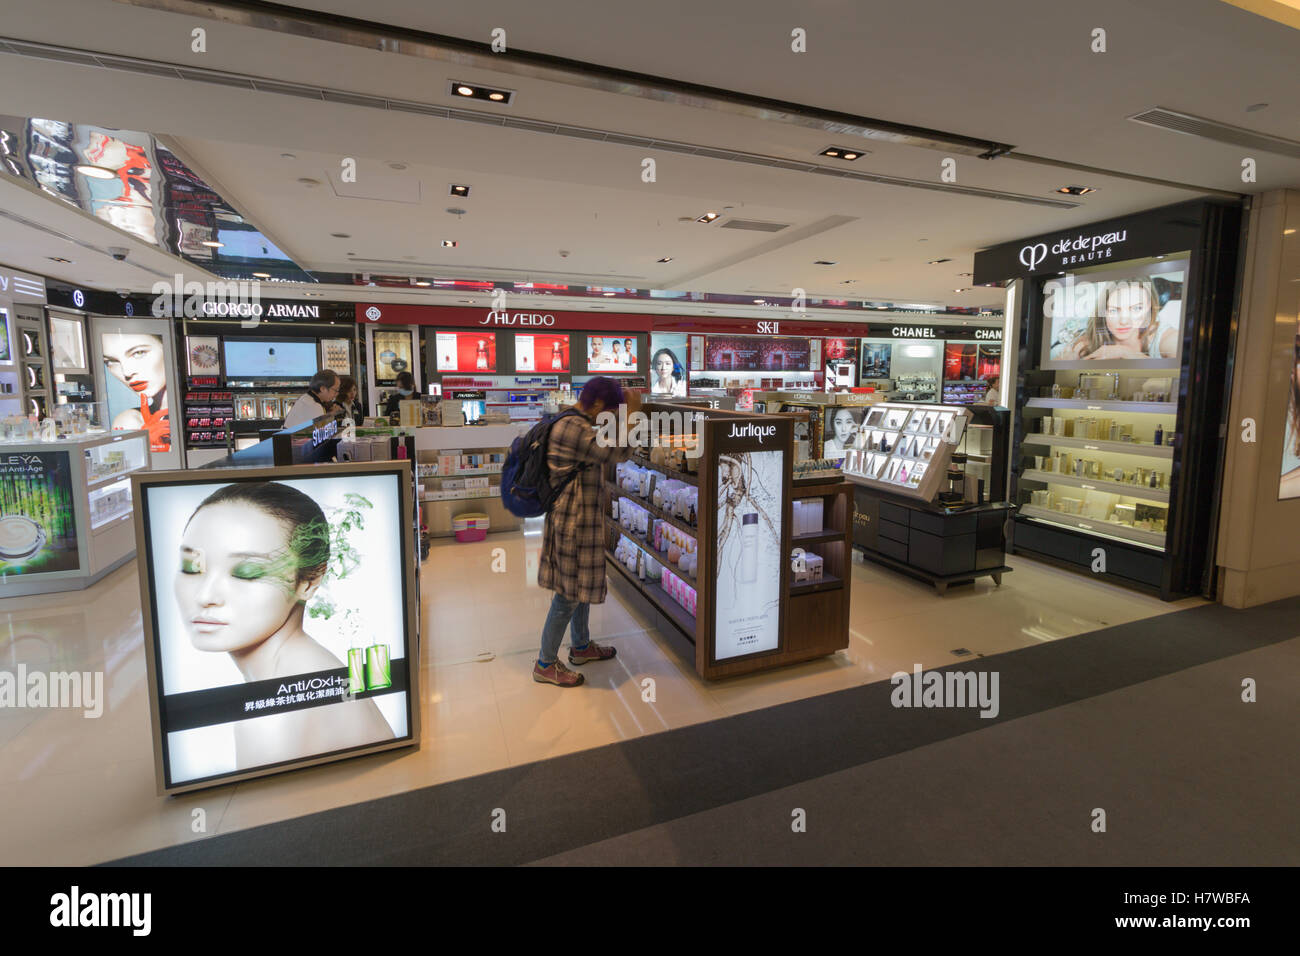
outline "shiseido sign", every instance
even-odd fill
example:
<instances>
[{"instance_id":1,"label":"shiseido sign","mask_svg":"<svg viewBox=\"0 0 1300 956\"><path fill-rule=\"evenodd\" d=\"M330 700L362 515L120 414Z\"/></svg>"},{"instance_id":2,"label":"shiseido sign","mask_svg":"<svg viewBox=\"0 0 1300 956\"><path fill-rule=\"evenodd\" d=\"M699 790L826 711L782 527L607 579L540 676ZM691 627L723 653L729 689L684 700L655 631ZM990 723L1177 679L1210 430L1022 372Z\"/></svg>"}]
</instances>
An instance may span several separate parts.
<instances>
[{"instance_id":1,"label":"shiseido sign","mask_svg":"<svg viewBox=\"0 0 1300 956\"><path fill-rule=\"evenodd\" d=\"M480 325L490 325L516 327L551 327L555 325L555 316L551 314L517 312L513 313L492 311L480 321Z\"/></svg>"},{"instance_id":2,"label":"shiseido sign","mask_svg":"<svg viewBox=\"0 0 1300 956\"><path fill-rule=\"evenodd\" d=\"M1111 232L1062 238L1051 242L1028 243L1020 248L1018 259L1031 273L1045 264L1052 268L1059 266L1094 262L1112 258L1117 247L1128 239L1128 229Z\"/></svg>"}]
</instances>

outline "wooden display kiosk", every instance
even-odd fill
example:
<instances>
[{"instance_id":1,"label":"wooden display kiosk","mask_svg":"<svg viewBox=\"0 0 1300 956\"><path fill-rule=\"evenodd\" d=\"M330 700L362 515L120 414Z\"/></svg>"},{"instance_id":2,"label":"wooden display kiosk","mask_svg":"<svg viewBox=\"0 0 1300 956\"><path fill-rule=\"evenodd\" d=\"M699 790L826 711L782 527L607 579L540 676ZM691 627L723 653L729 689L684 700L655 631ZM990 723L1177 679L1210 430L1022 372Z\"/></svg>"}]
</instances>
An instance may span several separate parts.
<instances>
[{"instance_id":1,"label":"wooden display kiosk","mask_svg":"<svg viewBox=\"0 0 1300 956\"><path fill-rule=\"evenodd\" d=\"M676 425L607 474L607 561L612 565L611 580L647 601L659 614L665 634L682 636L692 644L696 671L706 679L731 677L828 655L848 646L852 512L852 487L841 480L793 481L793 424L790 417L647 403L644 412L666 414ZM680 446L692 430L700 437L699 456L664 459L664 447ZM804 554L792 561L795 548Z\"/></svg>"}]
</instances>

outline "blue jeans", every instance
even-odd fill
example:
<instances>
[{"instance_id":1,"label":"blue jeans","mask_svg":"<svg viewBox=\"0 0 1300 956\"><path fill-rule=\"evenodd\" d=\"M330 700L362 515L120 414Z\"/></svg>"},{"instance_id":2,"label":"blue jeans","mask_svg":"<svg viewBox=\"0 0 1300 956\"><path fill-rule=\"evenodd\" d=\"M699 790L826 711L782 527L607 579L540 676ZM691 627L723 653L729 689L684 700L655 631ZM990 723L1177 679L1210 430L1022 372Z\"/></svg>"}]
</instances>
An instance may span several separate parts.
<instances>
[{"instance_id":1,"label":"blue jeans","mask_svg":"<svg viewBox=\"0 0 1300 956\"><path fill-rule=\"evenodd\" d=\"M571 648L576 649L586 648L590 640L588 625L590 604L568 600L557 592L554 596L542 633L539 661L543 666L548 666L556 662L562 642L566 625L571 624L570 640Z\"/></svg>"}]
</instances>

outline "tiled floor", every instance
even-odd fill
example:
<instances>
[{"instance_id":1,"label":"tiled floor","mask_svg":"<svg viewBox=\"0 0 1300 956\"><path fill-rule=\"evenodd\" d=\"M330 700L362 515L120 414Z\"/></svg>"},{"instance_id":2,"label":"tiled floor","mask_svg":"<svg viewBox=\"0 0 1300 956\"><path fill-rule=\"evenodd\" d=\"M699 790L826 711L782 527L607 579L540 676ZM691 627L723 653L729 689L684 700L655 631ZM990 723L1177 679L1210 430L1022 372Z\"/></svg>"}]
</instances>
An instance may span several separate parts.
<instances>
[{"instance_id":1,"label":"tiled floor","mask_svg":"<svg viewBox=\"0 0 1300 956\"><path fill-rule=\"evenodd\" d=\"M850 647L832 657L761 675L706 685L679 651L652 627L650 614L616 597L591 612L592 635L619 648L616 660L586 667L587 685L571 692L532 682L530 670L550 595L535 586L539 534L505 533L478 544L439 543L422 570L424 638L420 665L423 738L421 748L356 759L171 798L155 796L138 586L134 565L126 566L86 592L0 600L0 669L104 670L106 705L101 719L84 719L79 711L0 709L0 864L90 863L343 805L879 680L898 670L945 665L961 659L953 650L990 655L1195 605L1196 599L1170 604L1015 557L1000 589L985 580L938 597L933 589L872 565L853 566ZM505 549L505 571L491 570L496 548ZM653 678L653 701L643 681Z\"/></svg>"}]
</instances>

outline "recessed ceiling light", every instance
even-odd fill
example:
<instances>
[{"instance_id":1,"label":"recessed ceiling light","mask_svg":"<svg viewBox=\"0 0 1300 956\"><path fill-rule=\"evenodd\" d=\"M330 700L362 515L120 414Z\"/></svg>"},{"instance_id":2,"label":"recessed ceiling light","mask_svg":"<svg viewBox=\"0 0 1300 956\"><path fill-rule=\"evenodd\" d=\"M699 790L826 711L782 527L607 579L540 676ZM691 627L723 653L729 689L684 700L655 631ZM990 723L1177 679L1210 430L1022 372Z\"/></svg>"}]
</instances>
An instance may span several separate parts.
<instances>
[{"instance_id":1,"label":"recessed ceiling light","mask_svg":"<svg viewBox=\"0 0 1300 956\"><path fill-rule=\"evenodd\" d=\"M755 299L752 301L756 304L761 304L765 302L765 300L763 299Z\"/></svg>"},{"instance_id":2,"label":"recessed ceiling light","mask_svg":"<svg viewBox=\"0 0 1300 956\"><path fill-rule=\"evenodd\" d=\"M968 289L962 288L956 288L952 290L957 293L961 293L969 291Z\"/></svg>"},{"instance_id":3,"label":"recessed ceiling light","mask_svg":"<svg viewBox=\"0 0 1300 956\"><path fill-rule=\"evenodd\" d=\"M1295 234L1297 230L1294 228L1289 228L1283 230L1283 235L1291 235Z\"/></svg>"},{"instance_id":4,"label":"recessed ceiling light","mask_svg":"<svg viewBox=\"0 0 1300 956\"><path fill-rule=\"evenodd\" d=\"M951 261L953 261L949 258L941 258L939 259L931 260L927 261L927 264L932 265L939 264Z\"/></svg>"},{"instance_id":5,"label":"recessed ceiling light","mask_svg":"<svg viewBox=\"0 0 1300 956\"><path fill-rule=\"evenodd\" d=\"M838 264L836 261L822 260L815 260L813 264L823 266L832 266Z\"/></svg>"},{"instance_id":6,"label":"recessed ceiling light","mask_svg":"<svg viewBox=\"0 0 1300 956\"><path fill-rule=\"evenodd\" d=\"M72 260L63 257L53 256L48 256L47 258L54 262L65 263L72 263Z\"/></svg>"},{"instance_id":7,"label":"recessed ceiling light","mask_svg":"<svg viewBox=\"0 0 1300 956\"><path fill-rule=\"evenodd\" d=\"M315 188L321 186L321 181L310 177L301 177L296 181L300 184L308 188Z\"/></svg>"},{"instance_id":8,"label":"recessed ceiling light","mask_svg":"<svg viewBox=\"0 0 1300 956\"><path fill-rule=\"evenodd\" d=\"M666 263L672 261L674 257L663 257L657 260L658 263Z\"/></svg>"},{"instance_id":9,"label":"recessed ceiling light","mask_svg":"<svg viewBox=\"0 0 1300 956\"><path fill-rule=\"evenodd\" d=\"M204 240L199 243L205 246L213 248L223 248L224 243L214 240Z\"/></svg>"},{"instance_id":10,"label":"recessed ceiling light","mask_svg":"<svg viewBox=\"0 0 1300 956\"><path fill-rule=\"evenodd\" d=\"M468 197L471 187L468 185L451 184L449 190L449 194L458 197Z\"/></svg>"},{"instance_id":11,"label":"recessed ceiling light","mask_svg":"<svg viewBox=\"0 0 1300 956\"><path fill-rule=\"evenodd\" d=\"M295 159L297 158L295 154L288 152L284 152L280 154L280 158L289 159Z\"/></svg>"},{"instance_id":12,"label":"recessed ceiling light","mask_svg":"<svg viewBox=\"0 0 1300 956\"><path fill-rule=\"evenodd\" d=\"M1074 196L1081 196L1096 191L1094 187L1074 185L1068 185L1057 189L1055 192Z\"/></svg>"},{"instance_id":13,"label":"recessed ceiling light","mask_svg":"<svg viewBox=\"0 0 1300 956\"><path fill-rule=\"evenodd\" d=\"M855 283L860 280L854 279L844 279L846 280L841 280L840 284L850 284Z\"/></svg>"},{"instance_id":14,"label":"recessed ceiling light","mask_svg":"<svg viewBox=\"0 0 1300 956\"><path fill-rule=\"evenodd\" d=\"M1262 102L1248 105L1245 111L1250 112L1254 112L1262 110L1268 107L1270 104L1266 102Z\"/></svg>"},{"instance_id":15,"label":"recessed ceiling light","mask_svg":"<svg viewBox=\"0 0 1300 956\"><path fill-rule=\"evenodd\" d=\"M257 278L271 278L271 274L264 272L255 272L251 274Z\"/></svg>"},{"instance_id":16,"label":"recessed ceiling light","mask_svg":"<svg viewBox=\"0 0 1300 956\"><path fill-rule=\"evenodd\" d=\"M351 234L344 233L340 232L336 232L329 234L335 238L351 238Z\"/></svg>"},{"instance_id":17,"label":"recessed ceiling light","mask_svg":"<svg viewBox=\"0 0 1300 956\"><path fill-rule=\"evenodd\" d=\"M413 284L420 287L426 287L431 286L431 282L427 281L415 281Z\"/></svg>"},{"instance_id":18,"label":"recessed ceiling light","mask_svg":"<svg viewBox=\"0 0 1300 956\"><path fill-rule=\"evenodd\" d=\"M458 246L458 240L442 240L441 245L445 248L454 248Z\"/></svg>"},{"instance_id":19,"label":"recessed ceiling light","mask_svg":"<svg viewBox=\"0 0 1300 956\"><path fill-rule=\"evenodd\" d=\"M459 96L485 100L499 104L511 104L514 95L514 91L496 88L490 88L453 80L450 84L450 92Z\"/></svg>"},{"instance_id":20,"label":"recessed ceiling light","mask_svg":"<svg viewBox=\"0 0 1300 956\"><path fill-rule=\"evenodd\" d=\"M957 274L961 277L973 277L973 273L969 272L964 272Z\"/></svg>"},{"instance_id":21,"label":"recessed ceiling light","mask_svg":"<svg viewBox=\"0 0 1300 956\"><path fill-rule=\"evenodd\" d=\"M709 211L694 221L704 223L710 223L719 218L719 214L713 211Z\"/></svg>"},{"instance_id":22,"label":"recessed ceiling light","mask_svg":"<svg viewBox=\"0 0 1300 956\"><path fill-rule=\"evenodd\" d=\"M863 155L863 151L859 149L850 148L835 146L829 146L819 152L819 155L851 161L856 159Z\"/></svg>"},{"instance_id":23,"label":"recessed ceiling light","mask_svg":"<svg viewBox=\"0 0 1300 956\"><path fill-rule=\"evenodd\" d=\"M89 178L102 179L111 179L116 178L116 173L113 171L104 167L87 164L78 164L75 168L77 172Z\"/></svg>"},{"instance_id":24,"label":"recessed ceiling light","mask_svg":"<svg viewBox=\"0 0 1300 956\"><path fill-rule=\"evenodd\" d=\"M391 169L400 171L409 168L406 163L394 161L387 164Z\"/></svg>"},{"instance_id":25,"label":"recessed ceiling light","mask_svg":"<svg viewBox=\"0 0 1300 956\"><path fill-rule=\"evenodd\" d=\"M611 297L617 294L614 292L609 291L601 293L603 296L610 297Z\"/></svg>"}]
</instances>

